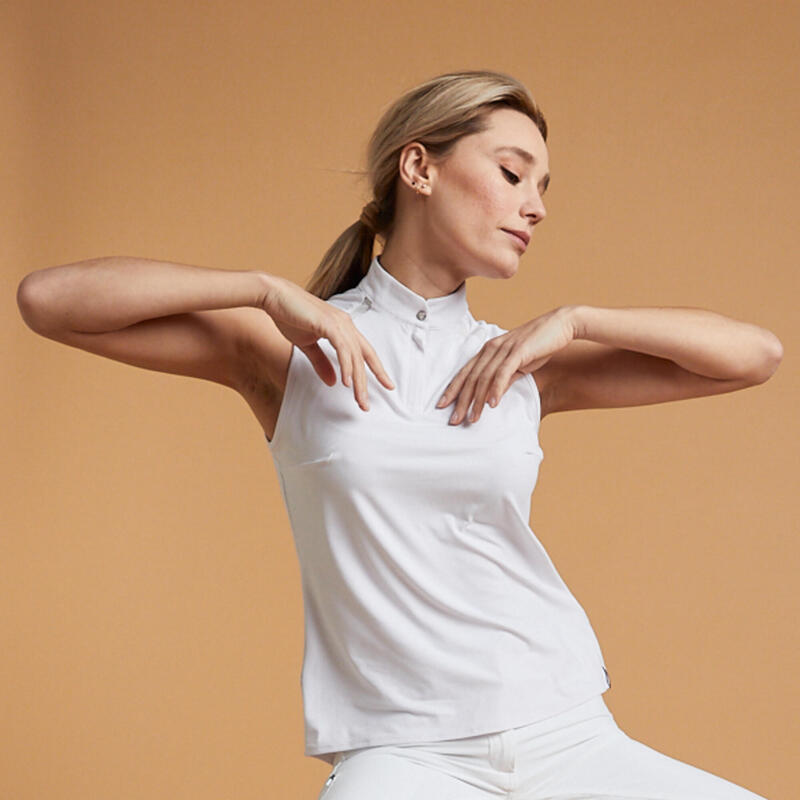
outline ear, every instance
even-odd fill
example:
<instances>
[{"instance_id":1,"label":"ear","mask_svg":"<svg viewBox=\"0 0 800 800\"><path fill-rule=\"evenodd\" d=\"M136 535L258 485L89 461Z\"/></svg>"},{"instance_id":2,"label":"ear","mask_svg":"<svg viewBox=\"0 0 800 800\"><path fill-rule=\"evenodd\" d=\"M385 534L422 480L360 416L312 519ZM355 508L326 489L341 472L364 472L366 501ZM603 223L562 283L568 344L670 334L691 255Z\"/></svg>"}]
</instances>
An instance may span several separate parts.
<instances>
[{"instance_id":1,"label":"ear","mask_svg":"<svg viewBox=\"0 0 800 800\"><path fill-rule=\"evenodd\" d=\"M399 157L399 178L409 189L414 190L422 184L432 187L436 172L436 167L425 146L419 142L415 141L406 145L402 150ZM413 181L417 187L411 185Z\"/></svg>"}]
</instances>

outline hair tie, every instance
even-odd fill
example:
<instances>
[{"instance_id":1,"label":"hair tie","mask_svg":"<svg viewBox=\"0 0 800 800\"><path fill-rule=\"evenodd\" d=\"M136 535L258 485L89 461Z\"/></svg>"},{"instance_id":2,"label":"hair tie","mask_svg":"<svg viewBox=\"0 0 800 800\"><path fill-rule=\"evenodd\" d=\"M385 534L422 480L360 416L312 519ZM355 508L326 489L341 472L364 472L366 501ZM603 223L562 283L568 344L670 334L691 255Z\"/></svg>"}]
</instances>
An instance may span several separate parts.
<instances>
[{"instance_id":1,"label":"hair tie","mask_svg":"<svg viewBox=\"0 0 800 800\"><path fill-rule=\"evenodd\" d=\"M378 227L378 219L380 215L380 210L376 201L372 200L363 207L359 220L373 235L377 233Z\"/></svg>"}]
</instances>

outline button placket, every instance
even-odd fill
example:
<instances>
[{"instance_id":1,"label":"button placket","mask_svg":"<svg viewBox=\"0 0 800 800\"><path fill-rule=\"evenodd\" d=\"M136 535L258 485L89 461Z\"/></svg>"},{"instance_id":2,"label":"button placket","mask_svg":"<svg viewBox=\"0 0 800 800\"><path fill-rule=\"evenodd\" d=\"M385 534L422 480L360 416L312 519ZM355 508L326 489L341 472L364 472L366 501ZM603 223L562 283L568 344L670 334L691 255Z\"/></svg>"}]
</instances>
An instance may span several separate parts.
<instances>
[{"instance_id":1,"label":"button placket","mask_svg":"<svg viewBox=\"0 0 800 800\"><path fill-rule=\"evenodd\" d=\"M425 349L426 331L419 326L415 326L411 336L416 346L416 351L414 375L413 408L416 413L420 412L422 401L425 391L426 372L425 363Z\"/></svg>"},{"instance_id":2,"label":"button placket","mask_svg":"<svg viewBox=\"0 0 800 800\"><path fill-rule=\"evenodd\" d=\"M412 340L416 343L420 350L424 352L427 331L425 326L416 325L412 334ZM422 322L426 321L427 315L427 311L424 309L419 309L416 314L416 318Z\"/></svg>"},{"instance_id":3,"label":"button placket","mask_svg":"<svg viewBox=\"0 0 800 800\"><path fill-rule=\"evenodd\" d=\"M428 333L427 326L422 324L414 324L411 337L416 346L418 355L418 365L415 371L415 387L413 401L413 408L416 413L421 413L425 391L425 386L427 378L427 372L425 360L425 352ZM424 309L419 309L416 314L417 319L423 322L427 317L427 311Z\"/></svg>"}]
</instances>

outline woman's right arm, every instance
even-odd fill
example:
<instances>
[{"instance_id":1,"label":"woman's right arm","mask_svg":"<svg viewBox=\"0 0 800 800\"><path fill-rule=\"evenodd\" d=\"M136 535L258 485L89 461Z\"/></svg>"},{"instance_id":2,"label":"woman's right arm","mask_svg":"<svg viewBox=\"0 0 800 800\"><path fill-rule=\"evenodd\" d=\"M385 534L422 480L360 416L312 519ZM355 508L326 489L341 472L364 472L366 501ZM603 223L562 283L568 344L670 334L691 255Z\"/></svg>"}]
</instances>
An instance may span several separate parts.
<instances>
[{"instance_id":1,"label":"woman's right arm","mask_svg":"<svg viewBox=\"0 0 800 800\"><path fill-rule=\"evenodd\" d=\"M18 286L17 301L24 321L34 332L62 343L143 368L206 379L243 391L254 380L253 370L259 370L258 379L280 384L291 349L286 339L300 346L322 379L330 385L337 379L332 366L316 342L321 336L329 339L336 349L345 386L352 377L357 401L363 406L366 399L365 360L385 385L388 379L373 350L346 314L282 277L255 270L223 270L138 258L118 256L94 259L37 270L25 276Z\"/></svg>"}]
</instances>

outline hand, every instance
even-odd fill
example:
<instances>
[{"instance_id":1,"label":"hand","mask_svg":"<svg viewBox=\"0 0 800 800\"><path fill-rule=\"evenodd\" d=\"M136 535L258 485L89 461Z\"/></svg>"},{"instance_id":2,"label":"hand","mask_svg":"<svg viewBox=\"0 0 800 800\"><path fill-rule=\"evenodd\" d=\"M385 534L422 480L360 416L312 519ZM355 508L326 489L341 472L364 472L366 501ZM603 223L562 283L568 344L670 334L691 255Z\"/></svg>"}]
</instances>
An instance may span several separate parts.
<instances>
[{"instance_id":1,"label":"hand","mask_svg":"<svg viewBox=\"0 0 800 800\"><path fill-rule=\"evenodd\" d=\"M488 396L490 406L495 407L512 383L527 373L533 372L547 362L552 356L577 337L572 306L564 306L549 312L486 342L479 352L462 367L450 383L437 404L439 409L458 399L449 423L454 424L461 422L471 401L473 406L468 420L473 423L479 418Z\"/></svg>"},{"instance_id":2,"label":"hand","mask_svg":"<svg viewBox=\"0 0 800 800\"><path fill-rule=\"evenodd\" d=\"M364 411L369 409L365 362L385 387L394 390L394 386L373 348L352 321L349 314L306 291L296 284L279 276L270 275L270 289L265 293L262 305L283 335L297 346L309 359L316 372L328 386L336 383L336 375L333 366L316 341L320 338L327 338L336 350L344 386L349 386L353 379L355 399Z\"/></svg>"}]
</instances>

